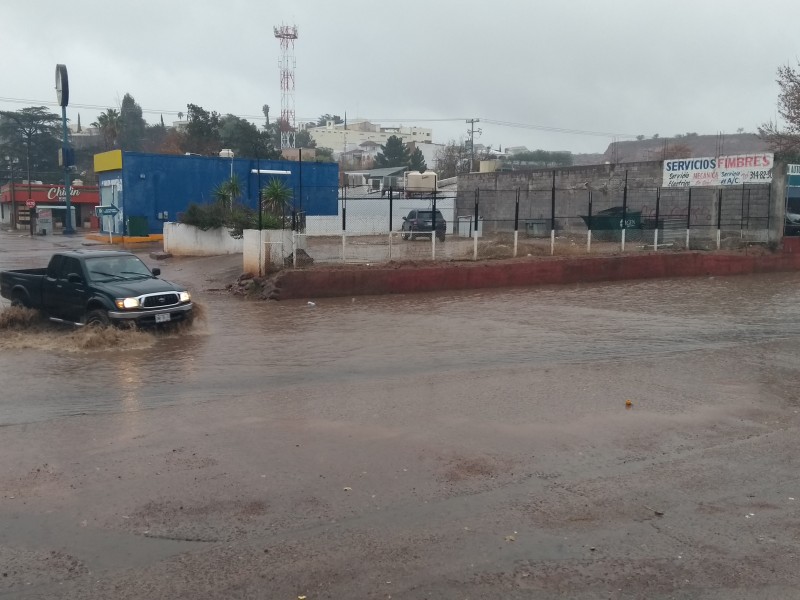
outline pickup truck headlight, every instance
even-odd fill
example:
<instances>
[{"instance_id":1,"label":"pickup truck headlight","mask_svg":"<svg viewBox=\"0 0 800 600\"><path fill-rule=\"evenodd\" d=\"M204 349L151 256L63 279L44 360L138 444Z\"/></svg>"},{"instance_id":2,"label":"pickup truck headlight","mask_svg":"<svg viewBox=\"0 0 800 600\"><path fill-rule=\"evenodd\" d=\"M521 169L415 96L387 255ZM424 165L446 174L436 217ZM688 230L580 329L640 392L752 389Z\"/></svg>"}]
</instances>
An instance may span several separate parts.
<instances>
[{"instance_id":1,"label":"pickup truck headlight","mask_svg":"<svg viewBox=\"0 0 800 600\"><path fill-rule=\"evenodd\" d=\"M191 298L190 293L187 291L183 291L179 293L179 298L180 302L189 302Z\"/></svg>"},{"instance_id":2,"label":"pickup truck headlight","mask_svg":"<svg viewBox=\"0 0 800 600\"><path fill-rule=\"evenodd\" d=\"M139 299L134 297L124 298L116 299L115 303L118 309L128 309L139 308L140 304Z\"/></svg>"}]
</instances>

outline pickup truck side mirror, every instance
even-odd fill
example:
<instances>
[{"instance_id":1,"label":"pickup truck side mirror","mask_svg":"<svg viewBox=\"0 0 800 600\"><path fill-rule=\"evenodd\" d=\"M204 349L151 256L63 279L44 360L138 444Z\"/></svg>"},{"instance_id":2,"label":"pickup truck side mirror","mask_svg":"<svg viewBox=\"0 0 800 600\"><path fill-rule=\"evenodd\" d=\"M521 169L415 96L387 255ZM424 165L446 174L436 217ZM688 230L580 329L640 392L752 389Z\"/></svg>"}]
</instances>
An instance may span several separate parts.
<instances>
[{"instance_id":1,"label":"pickup truck side mirror","mask_svg":"<svg viewBox=\"0 0 800 600\"><path fill-rule=\"evenodd\" d=\"M406 215L405 217L404 215L402 218L403 221L406 221L407 219Z\"/></svg>"},{"instance_id":2,"label":"pickup truck side mirror","mask_svg":"<svg viewBox=\"0 0 800 600\"><path fill-rule=\"evenodd\" d=\"M156 267L151 270L153 276L156 277L160 275L161 273L161 272L160 268Z\"/></svg>"},{"instance_id":3,"label":"pickup truck side mirror","mask_svg":"<svg viewBox=\"0 0 800 600\"><path fill-rule=\"evenodd\" d=\"M80 275L76 273L69 273L67 276L67 280L69 283L78 284L83 283L83 277Z\"/></svg>"}]
</instances>

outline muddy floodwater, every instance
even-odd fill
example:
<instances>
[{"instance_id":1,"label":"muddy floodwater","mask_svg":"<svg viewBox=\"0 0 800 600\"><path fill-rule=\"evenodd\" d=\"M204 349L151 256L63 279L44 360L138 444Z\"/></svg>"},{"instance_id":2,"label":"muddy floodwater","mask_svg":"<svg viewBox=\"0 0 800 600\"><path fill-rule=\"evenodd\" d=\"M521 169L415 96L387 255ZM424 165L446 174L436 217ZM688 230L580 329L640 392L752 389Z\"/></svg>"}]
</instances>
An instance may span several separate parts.
<instances>
[{"instance_id":1,"label":"muddy floodwater","mask_svg":"<svg viewBox=\"0 0 800 600\"><path fill-rule=\"evenodd\" d=\"M193 329L173 332L75 331L24 315L0 314L0 598L540 598L755 599L800 597L797 563L800 526L797 438L800 419L800 274L668 280L422 295L262 302L232 298L222 288L237 275L235 260L172 259L160 265L165 277L189 285L206 315Z\"/></svg>"},{"instance_id":2,"label":"muddy floodwater","mask_svg":"<svg viewBox=\"0 0 800 600\"><path fill-rule=\"evenodd\" d=\"M174 404L188 405L230 396L253 395L299 384L383 380L399 387L438 373L557 364L583 364L650 356L655 360L674 353L732 347L795 336L800 330L800 275L650 281L624 284L577 285L566 288L554 288L298 301L280 303L239 301L224 294L208 294L200 301L210 316L193 329L176 332L118 331L79 331L43 322L23 327L6 326L0 341L0 367L5 375L0 410L0 424L21 423L72 415L152 409Z\"/></svg>"}]
</instances>

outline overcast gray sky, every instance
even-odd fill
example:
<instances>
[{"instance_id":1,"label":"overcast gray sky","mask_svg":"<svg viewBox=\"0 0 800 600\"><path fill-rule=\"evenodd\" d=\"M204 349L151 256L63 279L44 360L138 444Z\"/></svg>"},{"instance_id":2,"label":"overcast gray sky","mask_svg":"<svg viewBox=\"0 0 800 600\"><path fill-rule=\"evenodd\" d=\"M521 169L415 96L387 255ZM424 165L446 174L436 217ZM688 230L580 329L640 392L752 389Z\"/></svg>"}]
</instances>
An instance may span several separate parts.
<instances>
[{"instance_id":1,"label":"overcast gray sky","mask_svg":"<svg viewBox=\"0 0 800 600\"><path fill-rule=\"evenodd\" d=\"M67 64L71 88L68 118L90 124L104 108L117 107L124 93L130 93L143 108L148 122L172 121L190 102L222 114L231 113L260 121L262 104L270 104L272 117L280 113L279 48L272 26L294 23L300 29L296 47L296 115L300 121L328 113L432 127L436 143L466 136L466 118L482 118L478 143L581 152L602 152L616 135L735 132L740 126L748 132L775 116L777 92L775 73L779 64L797 64L799 6L792 0L625 0L499 1L408 0L388 3L345 0L244 1L174 0L123 2L103 0L5 0L0 13L0 109L9 110L55 102L54 65ZM600 135L557 133L548 127L606 134ZM528 126L502 126L486 119Z\"/></svg>"}]
</instances>

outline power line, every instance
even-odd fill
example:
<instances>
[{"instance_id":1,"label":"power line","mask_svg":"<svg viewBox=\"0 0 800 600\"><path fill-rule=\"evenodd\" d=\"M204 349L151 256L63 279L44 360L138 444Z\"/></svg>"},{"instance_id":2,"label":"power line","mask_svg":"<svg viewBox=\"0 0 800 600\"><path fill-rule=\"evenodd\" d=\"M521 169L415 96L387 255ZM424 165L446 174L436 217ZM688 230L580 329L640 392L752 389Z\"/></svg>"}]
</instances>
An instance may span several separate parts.
<instances>
[{"instance_id":1,"label":"power line","mask_svg":"<svg viewBox=\"0 0 800 600\"><path fill-rule=\"evenodd\" d=\"M506 127L576 135L582 135L602 137L635 138L637 135L614 132L597 131L504 121L482 117L480 122ZM357 120L385 123L424 123L447 122L464 122L466 117L420 118L390 118L364 117ZM20 98L0 97L0 102L34 105L39 106L59 106L57 102ZM185 115L186 111L182 110L162 109L147 109L142 107L142 112L148 114ZM88 104L72 103L70 108L79 108L102 111L107 110L107 106ZM259 120L264 118L264 114L258 115L243 114L234 116L244 119ZM316 122L318 117L296 117L299 122Z\"/></svg>"}]
</instances>

